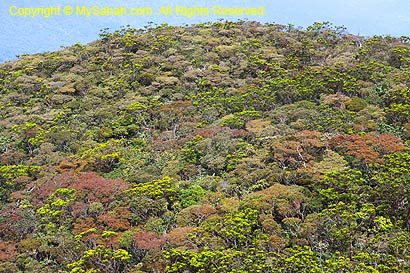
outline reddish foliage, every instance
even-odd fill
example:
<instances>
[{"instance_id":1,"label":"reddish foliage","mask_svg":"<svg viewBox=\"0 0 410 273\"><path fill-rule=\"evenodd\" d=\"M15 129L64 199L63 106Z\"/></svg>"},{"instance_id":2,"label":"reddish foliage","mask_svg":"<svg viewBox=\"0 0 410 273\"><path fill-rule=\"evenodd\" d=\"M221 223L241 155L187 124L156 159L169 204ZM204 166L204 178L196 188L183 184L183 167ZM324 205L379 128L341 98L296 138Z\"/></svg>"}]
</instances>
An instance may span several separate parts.
<instances>
[{"instance_id":1,"label":"reddish foliage","mask_svg":"<svg viewBox=\"0 0 410 273\"><path fill-rule=\"evenodd\" d=\"M393 134L389 133L380 134L380 135L373 133L362 135L346 135L340 136L333 138L330 142L331 147L344 153L348 155L353 156L360 160L362 160L366 163L372 163L381 162L384 155L398 152L403 151L405 147L401 141L401 139L394 136Z\"/></svg>"},{"instance_id":2,"label":"reddish foliage","mask_svg":"<svg viewBox=\"0 0 410 273\"><path fill-rule=\"evenodd\" d=\"M321 138L321 133L316 131L306 131L301 132L294 136L286 138L286 139L274 142L271 147L273 154L273 158L277 161L279 161L282 167L290 165L290 166L299 167L302 163L303 165L321 154L325 149L325 145Z\"/></svg>"},{"instance_id":3,"label":"reddish foliage","mask_svg":"<svg viewBox=\"0 0 410 273\"><path fill-rule=\"evenodd\" d=\"M4 224L4 223L0 225L0 238L5 239L9 239L11 240L16 238L17 234L16 230L11 223Z\"/></svg>"},{"instance_id":4,"label":"reddish foliage","mask_svg":"<svg viewBox=\"0 0 410 273\"><path fill-rule=\"evenodd\" d=\"M96 223L95 219L91 217L85 217L83 218L77 218L74 224L73 225L73 232L74 234L78 234L82 232L84 232L90 229L91 228L95 227Z\"/></svg>"},{"instance_id":5,"label":"reddish foliage","mask_svg":"<svg viewBox=\"0 0 410 273\"><path fill-rule=\"evenodd\" d=\"M79 172L83 170L86 166L88 162L84 160L77 160L71 161L63 160L56 168L57 171L61 173L71 171L75 171Z\"/></svg>"},{"instance_id":6,"label":"reddish foliage","mask_svg":"<svg viewBox=\"0 0 410 273\"><path fill-rule=\"evenodd\" d=\"M410 123L406 123L405 125L404 123L405 132L405 136L403 137L407 138L410 138Z\"/></svg>"},{"instance_id":7,"label":"reddish foliage","mask_svg":"<svg viewBox=\"0 0 410 273\"><path fill-rule=\"evenodd\" d=\"M93 172L80 173L82 174L78 178L70 187L77 190L77 195L81 198L87 203L92 202L100 202L107 205L114 200L116 196L120 194L129 187L128 183L121 179L114 179L104 178Z\"/></svg>"},{"instance_id":8,"label":"reddish foliage","mask_svg":"<svg viewBox=\"0 0 410 273\"><path fill-rule=\"evenodd\" d=\"M32 199L32 204L36 206L42 206L50 195L55 191L60 188L66 188L73 184L78 178L76 174L72 172L67 172L62 174L58 175L44 181L40 181L37 186L33 190L31 195Z\"/></svg>"},{"instance_id":9,"label":"reddish foliage","mask_svg":"<svg viewBox=\"0 0 410 273\"><path fill-rule=\"evenodd\" d=\"M216 214L217 210L213 207L209 205L193 205L191 206L186 208L179 212L177 221L179 225L188 225L197 226L199 225L205 220L212 215Z\"/></svg>"},{"instance_id":10,"label":"reddish foliage","mask_svg":"<svg viewBox=\"0 0 410 273\"><path fill-rule=\"evenodd\" d=\"M181 178L183 180L189 180L193 178L194 177L198 176L200 174L200 170L198 167L198 166L191 164L187 164L183 169L178 172L178 174Z\"/></svg>"},{"instance_id":11,"label":"reddish foliage","mask_svg":"<svg viewBox=\"0 0 410 273\"><path fill-rule=\"evenodd\" d=\"M275 144L272 147L274 153L273 155L274 159L282 163L283 164L287 165L289 164L296 165L300 162L301 163L309 161L312 157L311 155L305 154L301 146L300 142L296 141L283 141L283 142Z\"/></svg>"},{"instance_id":12,"label":"reddish foliage","mask_svg":"<svg viewBox=\"0 0 410 273\"><path fill-rule=\"evenodd\" d=\"M0 238L3 240L15 240L17 236L22 235L24 234L19 234L19 232L16 226L16 222L17 224L23 217L21 214L21 212L14 209L10 209L6 210L0 211L0 217L1 221L0 228Z\"/></svg>"},{"instance_id":13,"label":"reddish foliage","mask_svg":"<svg viewBox=\"0 0 410 273\"><path fill-rule=\"evenodd\" d=\"M175 115L180 115L184 114L184 110L185 112L191 105L192 107L192 103L191 101L187 101L175 100L177 101L173 101L160 107L161 112L172 113L177 114Z\"/></svg>"},{"instance_id":14,"label":"reddish foliage","mask_svg":"<svg viewBox=\"0 0 410 273\"><path fill-rule=\"evenodd\" d=\"M167 151L174 151L179 149L180 145L177 139L155 139L154 137L153 149L156 151L162 151L160 152Z\"/></svg>"},{"instance_id":15,"label":"reddish foliage","mask_svg":"<svg viewBox=\"0 0 410 273\"><path fill-rule=\"evenodd\" d=\"M160 111L158 112L160 116L159 122L157 123L157 127L162 130L165 129L171 130L170 129L176 130L175 129L180 126L181 121L185 120L189 120L193 117L189 114L192 104L190 101L174 101L169 103L165 104L160 107Z\"/></svg>"},{"instance_id":16,"label":"reddish foliage","mask_svg":"<svg viewBox=\"0 0 410 273\"><path fill-rule=\"evenodd\" d=\"M95 228L97 225L96 221L92 218L90 217L86 217L84 218L77 218L73 226L73 233L77 235L83 232L85 232L92 228ZM81 239L81 241L91 248L93 248L96 246L98 239L98 234L94 232L91 232L86 235L84 235Z\"/></svg>"},{"instance_id":17,"label":"reddish foliage","mask_svg":"<svg viewBox=\"0 0 410 273\"><path fill-rule=\"evenodd\" d=\"M17 254L17 252L15 248L15 244L12 242L6 242L0 241L0 262L9 261L13 259Z\"/></svg>"},{"instance_id":18,"label":"reddish foliage","mask_svg":"<svg viewBox=\"0 0 410 273\"><path fill-rule=\"evenodd\" d=\"M15 191L10 194L9 198L10 202L18 202L22 200L26 199L27 195L27 191L26 190L22 190L20 191Z\"/></svg>"},{"instance_id":19,"label":"reddish foliage","mask_svg":"<svg viewBox=\"0 0 410 273\"><path fill-rule=\"evenodd\" d=\"M167 240L172 244L176 245L177 246L183 246L186 244L187 236L189 233L193 232L194 228L192 227L178 227L170 231L166 236Z\"/></svg>"},{"instance_id":20,"label":"reddish foliage","mask_svg":"<svg viewBox=\"0 0 410 273\"><path fill-rule=\"evenodd\" d=\"M115 208L114 212L105 214L98 216L98 220L103 223L107 226L115 230L126 230L130 228L130 224L128 220L128 218L130 214L129 208L127 207L118 207L116 208Z\"/></svg>"},{"instance_id":21,"label":"reddish foliage","mask_svg":"<svg viewBox=\"0 0 410 273\"><path fill-rule=\"evenodd\" d=\"M375 149L380 151L380 153L385 154L387 154L399 152L403 151L405 147L401 139L396 137L391 133L385 133L378 136L378 142L376 147L375 145Z\"/></svg>"},{"instance_id":22,"label":"reddish foliage","mask_svg":"<svg viewBox=\"0 0 410 273\"><path fill-rule=\"evenodd\" d=\"M15 222L21 219L22 217L18 211L14 209L6 209L8 210L4 210L0 211L0 217L3 218L8 221L13 222Z\"/></svg>"},{"instance_id":23,"label":"reddish foliage","mask_svg":"<svg viewBox=\"0 0 410 273\"><path fill-rule=\"evenodd\" d=\"M26 154L22 152L18 151L7 151L1 154L0 155L0 161L2 164L3 165L17 165L24 161L25 157L26 159Z\"/></svg>"},{"instance_id":24,"label":"reddish foliage","mask_svg":"<svg viewBox=\"0 0 410 273\"><path fill-rule=\"evenodd\" d=\"M36 188L32 193L33 203L35 205L43 204L54 191L60 188L67 188L76 189L79 200L85 203L100 202L105 205L107 205L114 200L116 196L120 194L129 187L128 183L121 179L114 179L104 178L93 172L87 172L76 174L75 172L69 171L57 175L52 178L47 180Z\"/></svg>"},{"instance_id":25,"label":"reddish foliage","mask_svg":"<svg viewBox=\"0 0 410 273\"><path fill-rule=\"evenodd\" d=\"M137 247L144 250L154 250L158 251L162 249L165 245L166 240L163 236L159 236L153 232L147 231L142 231L134 233L133 238Z\"/></svg>"},{"instance_id":26,"label":"reddish foliage","mask_svg":"<svg viewBox=\"0 0 410 273\"><path fill-rule=\"evenodd\" d=\"M108 248L117 249L120 247L120 239L122 235L122 233L120 232L116 232L118 233L114 236L109 236L108 238L104 238L101 240L97 240L97 244L101 244Z\"/></svg>"},{"instance_id":27,"label":"reddish foliage","mask_svg":"<svg viewBox=\"0 0 410 273\"><path fill-rule=\"evenodd\" d=\"M204 205L204 206L197 207L193 207L191 210L192 215L200 222L201 222L216 212L216 209L213 207L208 205Z\"/></svg>"}]
</instances>

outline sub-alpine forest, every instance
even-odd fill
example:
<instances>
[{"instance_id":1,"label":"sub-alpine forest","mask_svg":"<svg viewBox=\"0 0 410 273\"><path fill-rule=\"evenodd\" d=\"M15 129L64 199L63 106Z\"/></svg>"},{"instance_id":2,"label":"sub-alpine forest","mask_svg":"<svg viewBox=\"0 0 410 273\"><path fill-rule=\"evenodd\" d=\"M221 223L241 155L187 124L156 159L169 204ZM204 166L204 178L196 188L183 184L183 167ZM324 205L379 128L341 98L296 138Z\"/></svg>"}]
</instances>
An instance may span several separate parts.
<instances>
[{"instance_id":1,"label":"sub-alpine forest","mask_svg":"<svg viewBox=\"0 0 410 273\"><path fill-rule=\"evenodd\" d=\"M116 31L101 30L100 39L86 45L76 44L54 52L20 56L17 60L0 64L0 273L249 273L404 273L410 270L410 37L373 36L363 37L349 34L344 27L325 22L302 28L289 25L220 21L186 26L149 25L141 29L126 27Z\"/></svg>"}]
</instances>

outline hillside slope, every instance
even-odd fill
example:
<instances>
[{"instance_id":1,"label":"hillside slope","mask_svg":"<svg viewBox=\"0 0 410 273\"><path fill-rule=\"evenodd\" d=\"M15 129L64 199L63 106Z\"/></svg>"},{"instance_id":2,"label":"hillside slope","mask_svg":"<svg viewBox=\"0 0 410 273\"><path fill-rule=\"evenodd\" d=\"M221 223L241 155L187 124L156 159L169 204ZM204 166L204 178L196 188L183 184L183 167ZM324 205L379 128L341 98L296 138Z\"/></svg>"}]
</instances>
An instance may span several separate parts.
<instances>
[{"instance_id":1,"label":"hillside slope","mask_svg":"<svg viewBox=\"0 0 410 273\"><path fill-rule=\"evenodd\" d=\"M212 23L181 27L161 25L140 30L125 28L112 33L102 31L100 40L87 45L77 44L56 52L23 56L19 60L0 64L0 272L182 272L409 272L410 234L409 193L410 183L410 37L376 37L365 38L347 34L344 28L327 23L316 23L304 30L288 26L241 21Z\"/></svg>"}]
</instances>

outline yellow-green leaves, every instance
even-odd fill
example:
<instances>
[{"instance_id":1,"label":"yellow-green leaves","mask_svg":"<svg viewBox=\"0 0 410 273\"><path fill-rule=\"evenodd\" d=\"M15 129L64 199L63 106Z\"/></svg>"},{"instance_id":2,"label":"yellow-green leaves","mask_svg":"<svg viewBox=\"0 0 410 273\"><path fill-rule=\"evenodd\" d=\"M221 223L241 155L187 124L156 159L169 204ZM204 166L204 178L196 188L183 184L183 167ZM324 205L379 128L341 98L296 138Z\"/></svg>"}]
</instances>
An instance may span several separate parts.
<instances>
[{"instance_id":1,"label":"yellow-green leaves","mask_svg":"<svg viewBox=\"0 0 410 273\"><path fill-rule=\"evenodd\" d=\"M98 245L95 249L91 249L84 251L83 255L78 261L71 263L67 265L68 269L71 269L70 273L79 273L116 272L121 272L125 264L130 260L132 256L126 250L122 249L113 249L100 245Z\"/></svg>"},{"instance_id":2,"label":"yellow-green leaves","mask_svg":"<svg viewBox=\"0 0 410 273\"><path fill-rule=\"evenodd\" d=\"M126 190L126 193L128 193L132 195L146 195L152 198L157 199L167 196L173 197L177 194L177 189L175 183L172 179L172 178L165 176L167 177L165 177L161 179L150 181L152 182L141 183L134 187L128 190Z\"/></svg>"},{"instance_id":3,"label":"yellow-green leaves","mask_svg":"<svg viewBox=\"0 0 410 273\"><path fill-rule=\"evenodd\" d=\"M41 216L43 222L50 222L59 223L64 221L62 214L66 211L67 207L74 201L76 200L76 190L74 189L60 188L51 194L44 205L38 209L37 209L36 213Z\"/></svg>"}]
</instances>

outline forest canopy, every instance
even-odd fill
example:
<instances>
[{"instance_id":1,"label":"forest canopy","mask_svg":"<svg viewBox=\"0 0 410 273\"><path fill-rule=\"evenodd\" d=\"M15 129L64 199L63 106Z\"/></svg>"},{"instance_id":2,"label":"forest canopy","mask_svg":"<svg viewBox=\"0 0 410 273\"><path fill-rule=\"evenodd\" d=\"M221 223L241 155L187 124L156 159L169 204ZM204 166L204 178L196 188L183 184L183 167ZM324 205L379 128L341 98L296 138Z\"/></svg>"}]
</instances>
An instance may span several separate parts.
<instances>
[{"instance_id":1,"label":"forest canopy","mask_svg":"<svg viewBox=\"0 0 410 273\"><path fill-rule=\"evenodd\" d=\"M76 44L55 52L21 56L18 60L0 64L0 272L132 273L153 272L273 272L278 273L327 272L364 272L381 273L410 271L410 220L409 199L410 177L410 37L373 36L363 37L349 34L344 26L335 26L329 22L315 23L303 30L292 25L266 24L249 21L231 22L227 21L183 26L149 25L142 29L126 27L113 32L103 29L98 40L86 45Z\"/></svg>"}]
</instances>

